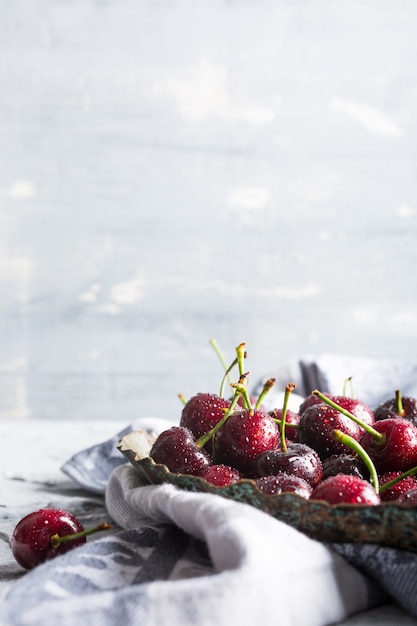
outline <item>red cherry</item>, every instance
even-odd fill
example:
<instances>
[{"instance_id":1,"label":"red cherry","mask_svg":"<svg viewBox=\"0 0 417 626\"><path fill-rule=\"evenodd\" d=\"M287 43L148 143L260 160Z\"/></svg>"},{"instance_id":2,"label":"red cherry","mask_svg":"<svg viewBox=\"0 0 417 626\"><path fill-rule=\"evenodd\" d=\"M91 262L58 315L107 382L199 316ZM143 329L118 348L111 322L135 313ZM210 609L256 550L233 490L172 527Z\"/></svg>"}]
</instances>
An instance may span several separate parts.
<instances>
[{"instance_id":1,"label":"red cherry","mask_svg":"<svg viewBox=\"0 0 417 626\"><path fill-rule=\"evenodd\" d=\"M180 426L188 428L193 434L196 439L197 439L212 429L220 420L224 416L225 410L230 406L230 401L220 397L216 394L204 393L198 393L189 399L182 410L180 422ZM205 447L211 453L212 445L211 440L209 440Z\"/></svg>"},{"instance_id":2,"label":"red cherry","mask_svg":"<svg viewBox=\"0 0 417 626\"><path fill-rule=\"evenodd\" d=\"M306 481L300 477L283 473L278 473L275 475L270 475L261 477L256 479L255 482L258 488L263 492L272 495L279 495L285 493L293 493L307 499L309 499L312 489L311 485Z\"/></svg>"},{"instance_id":3,"label":"red cherry","mask_svg":"<svg viewBox=\"0 0 417 626\"><path fill-rule=\"evenodd\" d=\"M86 542L86 536L100 530L110 529L112 527L105 523L86 531L80 521L73 515L65 510L52 508L46 508L30 513L19 521L14 530L10 539L11 550L17 562L26 569L31 569L40 564L72 549Z\"/></svg>"},{"instance_id":4,"label":"red cherry","mask_svg":"<svg viewBox=\"0 0 417 626\"><path fill-rule=\"evenodd\" d=\"M415 424L417 424L417 399L409 396L402 396L400 390L396 390L395 397L381 403L374 411L375 419L380 420L390 418L401 417L410 421Z\"/></svg>"},{"instance_id":5,"label":"red cherry","mask_svg":"<svg viewBox=\"0 0 417 626\"><path fill-rule=\"evenodd\" d=\"M233 466L244 475L251 476L252 466L255 459L261 452L276 448L279 440L279 428L267 412L255 409L245 409L231 414L215 435L214 444L214 454L215 462Z\"/></svg>"},{"instance_id":6,"label":"red cherry","mask_svg":"<svg viewBox=\"0 0 417 626\"><path fill-rule=\"evenodd\" d=\"M278 449L266 451L260 454L255 460L253 468L253 472L256 477L260 477L280 473L284 473L300 477L307 481L313 487L317 486L322 478L322 463L317 453L307 445L291 442L286 446L287 450Z\"/></svg>"},{"instance_id":7,"label":"red cherry","mask_svg":"<svg viewBox=\"0 0 417 626\"><path fill-rule=\"evenodd\" d=\"M323 403L316 403L307 408L302 415L300 420L297 439L301 443L303 443L315 449L319 456L323 460L334 454L350 453L350 450L346 445L334 439L333 434L333 430L337 429L349 435L357 441L363 432L359 425L336 409Z\"/></svg>"},{"instance_id":8,"label":"red cherry","mask_svg":"<svg viewBox=\"0 0 417 626\"><path fill-rule=\"evenodd\" d=\"M156 463L166 465L171 472L185 474L200 475L210 464L210 456L204 451L199 448L191 431L187 428L179 426L174 426L159 434L152 447L150 452L150 456Z\"/></svg>"},{"instance_id":9,"label":"red cherry","mask_svg":"<svg viewBox=\"0 0 417 626\"><path fill-rule=\"evenodd\" d=\"M330 477L322 481L313 491L311 495L311 500L324 500L331 504L335 504L348 503L358 505L375 505L380 504L380 498L371 484L367 481L356 476L345 474L339 474Z\"/></svg>"},{"instance_id":10,"label":"red cherry","mask_svg":"<svg viewBox=\"0 0 417 626\"><path fill-rule=\"evenodd\" d=\"M403 493L398 497L397 502L401 503L408 507L413 507L417 506L417 489L413 489L413 490Z\"/></svg>"},{"instance_id":11,"label":"red cherry","mask_svg":"<svg viewBox=\"0 0 417 626\"><path fill-rule=\"evenodd\" d=\"M413 490L417 489L417 478L414 476L407 476L395 483L395 484L384 489L383 486L394 479L402 475L398 470L393 472L387 472L379 477L380 495L382 501L392 501L398 500L399 496Z\"/></svg>"},{"instance_id":12,"label":"red cherry","mask_svg":"<svg viewBox=\"0 0 417 626\"><path fill-rule=\"evenodd\" d=\"M241 474L235 469L229 466L221 464L214 464L207 467L201 475L201 479L202 478L213 484L217 486L226 486L232 484L236 482L242 478Z\"/></svg>"},{"instance_id":13,"label":"red cherry","mask_svg":"<svg viewBox=\"0 0 417 626\"><path fill-rule=\"evenodd\" d=\"M390 471L399 471L403 472L417 465L417 427L408 420L398 417L379 420L374 423L373 428L380 436L379 440L372 432L365 432L360 440L361 444L371 458L379 473L384 473Z\"/></svg>"}]
</instances>

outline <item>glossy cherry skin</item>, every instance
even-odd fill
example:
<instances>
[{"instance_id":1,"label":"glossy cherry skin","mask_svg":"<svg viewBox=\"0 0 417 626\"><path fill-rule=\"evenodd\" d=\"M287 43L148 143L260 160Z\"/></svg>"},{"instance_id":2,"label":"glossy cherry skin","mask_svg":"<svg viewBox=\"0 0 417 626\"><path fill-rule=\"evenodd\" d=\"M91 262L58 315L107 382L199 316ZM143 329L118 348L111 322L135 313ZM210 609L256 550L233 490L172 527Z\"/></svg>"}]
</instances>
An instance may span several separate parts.
<instances>
[{"instance_id":1,"label":"glossy cherry skin","mask_svg":"<svg viewBox=\"0 0 417 626\"><path fill-rule=\"evenodd\" d=\"M354 475L366 480L369 480L369 471L360 459L351 454L345 453L346 454L333 455L323 461L323 474L322 478L323 480L331 476L334 476L340 473Z\"/></svg>"},{"instance_id":2,"label":"glossy cherry skin","mask_svg":"<svg viewBox=\"0 0 417 626\"><path fill-rule=\"evenodd\" d=\"M324 395L344 409L348 411L364 422L365 424L372 425L375 420L374 414L370 407L360 400L349 397L350 396L337 395L326 393ZM324 401L314 394L310 394L300 406L299 411L301 416L307 409L316 404L320 404Z\"/></svg>"},{"instance_id":3,"label":"glossy cherry skin","mask_svg":"<svg viewBox=\"0 0 417 626\"><path fill-rule=\"evenodd\" d=\"M408 507L413 507L417 506L417 489L413 489L413 490L405 492L398 497L397 502L403 504Z\"/></svg>"},{"instance_id":4,"label":"glossy cherry skin","mask_svg":"<svg viewBox=\"0 0 417 626\"><path fill-rule=\"evenodd\" d=\"M360 442L373 461L377 470L380 474L390 471L406 471L417 465L417 427L406 419L400 418L388 418L388 419L376 421L373 426L376 431L384 435L384 439L381 443L373 436L366 431L361 438Z\"/></svg>"},{"instance_id":5,"label":"glossy cherry skin","mask_svg":"<svg viewBox=\"0 0 417 626\"><path fill-rule=\"evenodd\" d=\"M417 478L414 476L409 476L403 478L392 486L384 490L380 490L380 496L382 501L396 501L402 495L410 491L417 489ZM379 477L379 483L380 487L397 477L402 473L398 471L396 472L387 472Z\"/></svg>"},{"instance_id":6,"label":"glossy cherry skin","mask_svg":"<svg viewBox=\"0 0 417 626\"><path fill-rule=\"evenodd\" d=\"M31 569L40 564L72 549L86 542L86 536L63 542L56 547L51 546L51 537L56 534L62 537L85 531L82 525L75 516L65 510L52 508L46 508L30 513L19 521L14 530L10 539L10 547L17 562L26 569Z\"/></svg>"},{"instance_id":7,"label":"glossy cherry skin","mask_svg":"<svg viewBox=\"0 0 417 626\"><path fill-rule=\"evenodd\" d=\"M251 476L253 463L256 457L263 451L277 448L279 437L279 431L278 427L271 417L263 410L252 410L245 409L232 413L216 434L214 441L214 462L229 465L236 468L243 476Z\"/></svg>"},{"instance_id":8,"label":"glossy cherry skin","mask_svg":"<svg viewBox=\"0 0 417 626\"><path fill-rule=\"evenodd\" d=\"M335 409L325 404L314 404L304 411L301 417L297 437L298 441L307 445L314 449L323 460L334 454L338 454L350 452L349 448L340 442L335 440L333 436L333 430L336 429L351 436L358 441L363 431L353 420L345 416Z\"/></svg>"},{"instance_id":9,"label":"glossy cherry skin","mask_svg":"<svg viewBox=\"0 0 417 626\"><path fill-rule=\"evenodd\" d=\"M415 424L417 424L417 399L413 397L405 396L401 398L403 413L399 414L397 412L397 398L392 398L380 404L374 411L375 420L379 420L391 418L401 417L410 421Z\"/></svg>"},{"instance_id":10,"label":"glossy cherry skin","mask_svg":"<svg viewBox=\"0 0 417 626\"><path fill-rule=\"evenodd\" d=\"M312 492L312 486L300 477L283 473L277 473L279 474L266 476L255 479L255 482L260 491L272 495L279 495L285 493L290 493L298 495L308 500Z\"/></svg>"},{"instance_id":11,"label":"glossy cherry skin","mask_svg":"<svg viewBox=\"0 0 417 626\"><path fill-rule=\"evenodd\" d=\"M223 487L236 482L242 478L241 474L234 468L221 464L213 464L206 468L200 477L214 485Z\"/></svg>"},{"instance_id":12,"label":"glossy cherry skin","mask_svg":"<svg viewBox=\"0 0 417 626\"><path fill-rule=\"evenodd\" d=\"M216 394L204 393L199 393L189 399L182 410L180 422L180 426L188 428L193 434L196 439L210 431L220 420L224 415L224 411L230 406L230 401L220 397ZM204 448L210 452L212 449L212 440L209 440Z\"/></svg>"},{"instance_id":13,"label":"glossy cherry skin","mask_svg":"<svg viewBox=\"0 0 417 626\"><path fill-rule=\"evenodd\" d=\"M300 414L290 410L286 410L285 420L287 424L291 424L298 425L300 420ZM293 441L297 441L297 429L287 425L285 427L285 436L287 440ZM269 411L269 415L274 419L281 421L282 414L283 410L281 408L277 408ZM277 425L280 427L280 424Z\"/></svg>"},{"instance_id":14,"label":"glossy cherry skin","mask_svg":"<svg viewBox=\"0 0 417 626\"><path fill-rule=\"evenodd\" d=\"M375 505L380 504L380 498L373 487L369 482L358 477L346 474L340 474L330 477L322 481L313 491L311 495L311 500L323 500L333 505L345 503L360 505Z\"/></svg>"},{"instance_id":15,"label":"glossy cherry skin","mask_svg":"<svg viewBox=\"0 0 417 626\"><path fill-rule=\"evenodd\" d=\"M293 442L289 442L285 452L281 449L277 449L261 453L255 460L253 468L254 475L258 477L280 473L285 473L302 478L314 487L322 480L322 463L317 453L307 445Z\"/></svg>"},{"instance_id":16,"label":"glossy cherry skin","mask_svg":"<svg viewBox=\"0 0 417 626\"><path fill-rule=\"evenodd\" d=\"M174 426L160 433L155 441L150 452L150 457L158 464L166 465L171 472L185 474L200 475L211 463L209 455L204 451L198 448L194 437L190 430L184 427L178 426Z\"/></svg>"}]
</instances>

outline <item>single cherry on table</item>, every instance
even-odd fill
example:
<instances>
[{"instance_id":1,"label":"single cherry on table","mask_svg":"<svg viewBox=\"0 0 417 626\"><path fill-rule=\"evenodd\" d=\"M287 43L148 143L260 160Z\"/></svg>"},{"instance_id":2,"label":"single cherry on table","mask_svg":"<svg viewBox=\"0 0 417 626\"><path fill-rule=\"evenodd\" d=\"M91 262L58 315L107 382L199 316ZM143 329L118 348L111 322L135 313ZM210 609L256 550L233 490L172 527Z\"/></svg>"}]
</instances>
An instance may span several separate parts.
<instances>
[{"instance_id":1,"label":"single cherry on table","mask_svg":"<svg viewBox=\"0 0 417 626\"><path fill-rule=\"evenodd\" d=\"M80 521L72 514L62 509L56 508L45 508L30 513L21 519L16 526L10 539L10 547L17 562L25 569L32 569L42 563L85 543L87 536L101 530L112 529L111 525L103 523L90 529L85 530Z\"/></svg>"}]
</instances>

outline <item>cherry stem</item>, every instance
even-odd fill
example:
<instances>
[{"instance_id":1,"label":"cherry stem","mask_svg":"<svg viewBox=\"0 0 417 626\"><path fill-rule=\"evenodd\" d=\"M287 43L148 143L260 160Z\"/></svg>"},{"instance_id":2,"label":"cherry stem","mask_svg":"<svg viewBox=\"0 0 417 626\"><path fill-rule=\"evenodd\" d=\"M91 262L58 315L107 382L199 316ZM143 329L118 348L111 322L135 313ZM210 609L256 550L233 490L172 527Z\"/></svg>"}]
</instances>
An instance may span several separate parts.
<instances>
[{"instance_id":1,"label":"cherry stem","mask_svg":"<svg viewBox=\"0 0 417 626\"><path fill-rule=\"evenodd\" d=\"M334 439L345 445L357 454L368 470L370 475L370 479L376 493L378 494L380 490L378 475L374 463L368 454L358 441L349 435L335 428L332 433Z\"/></svg>"},{"instance_id":2,"label":"cherry stem","mask_svg":"<svg viewBox=\"0 0 417 626\"><path fill-rule=\"evenodd\" d=\"M284 397L283 405L280 424L280 439L281 449L283 453L287 453L287 446L285 438L285 421L287 409L289 398L292 392L296 387L295 383L290 383L286 385Z\"/></svg>"},{"instance_id":3,"label":"cherry stem","mask_svg":"<svg viewBox=\"0 0 417 626\"><path fill-rule=\"evenodd\" d=\"M380 486L380 492L384 491L389 488L393 486L399 482L403 479L407 477L415 475L417 472L417 466L414 467L401 474L389 481Z\"/></svg>"},{"instance_id":4,"label":"cherry stem","mask_svg":"<svg viewBox=\"0 0 417 626\"><path fill-rule=\"evenodd\" d=\"M399 416L403 416L405 415L405 411L403 406L402 399L401 391L402 390L398 389L395 392L395 411Z\"/></svg>"},{"instance_id":5,"label":"cherry stem","mask_svg":"<svg viewBox=\"0 0 417 626\"><path fill-rule=\"evenodd\" d=\"M187 401L184 395L185 394L180 393L179 395L178 393L178 397L184 406L187 404Z\"/></svg>"},{"instance_id":6,"label":"cherry stem","mask_svg":"<svg viewBox=\"0 0 417 626\"><path fill-rule=\"evenodd\" d=\"M239 376L242 376L244 372L244 361L246 357L245 346L246 348L246 344L247 343L243 342L237 346L236 350L237 358L239 369Z\"/></svg>"},{"instance_id":7,"label":"cherry stem","mask_svg":"<svg viewBox=\"0 0 417 626\"><path fill-rule=\"evenodd\" d=\"M372 436L375 438L377 443L381 444L385 443L386 439L385 434L379 432L345 409L317 390L315 390L311 393L319 397L322 401L338 411L342 414L351 419Z\"/></svg>"},{"instance_id":8,"label":"cherry stem","mask_svg":"<svg viewBox=\"0 0 417 626\"><path fill-rule=\"evenodd\" d=\"M104 522L99 525L92 528L75 533L63 536L61 536L57 533L56 533L50 537L50 543L53 548L57 548L62 543L67 541L76 540L87 536L103 530L109 530L114 528L110 525Z\"/></svg>"},{"instance_id":9,"label":"cherry stem","mask_svg":"<svg viewBox=\"0 0 417 626\"><path fill-rule=\"evenodd\" d=\"M232 382L230 376L230 371L232 367L228 367L222 353L218 344L216 340L211 338L210 343L210 344L213 348L221 363L226 373L224 378L228 378L230 383ZM235 362L233 366L236 364ZM223 397L222 395L219 397Z\"/></svg>"},{"instance_id":10,"label":"cherry stem","mask_svg":"<svg viewBox=\"0 0 417 626\"><path fill-rule=\"evenodd\" d=\"M230 379L230 373L235 366L236 366L238 362L237 358L235 358L233 362L231 364L226 370L221 383L219 395L220 398L224 398L226 381L229 380L230 385L232 385L232 383Z\"/></svg>"},{"instance_id":11,"label":"cherry stem","mask_svg":"<svg viewBox=\"0 0 417 626\"><path fill-rule=\"evenodd\" d=\"M353 387L352 380L352 376L351 376L346 379L345 378L343 389L343 396L353 398L355 397ZM348 392L347 390L349 384L350 391L350 395L348 396Z\"/></svg>"},{"instance_id":12,"label":"cherry stem","mask_svg":"<svg viewBox=\"0 0 417 626\"><path fill-rule=\"evenodd\" d=\"M255 407L257 409L259 408L264 398L274 385L276 381L276 379L275 378L271 378L264 382L263 388L256 402Z\"/></svg>"},{"instance_id":13,"label":"cherry stem","mask_svg":"<svg viewBox=\"0 0 417 626\"><path fill-rule=\"evenodd\" d=\"M240 377L239 383L231 385L235 387L235 392L232 400L227 410L224 415L215 426L206 433L197 439L196 444L200 449L204 447L210 439L212 439L228 418L233 411L239 399L242 394L242 389L246 389L245 385L246 381L246 376L245 374Z\"/></svg>"}]
</instances>

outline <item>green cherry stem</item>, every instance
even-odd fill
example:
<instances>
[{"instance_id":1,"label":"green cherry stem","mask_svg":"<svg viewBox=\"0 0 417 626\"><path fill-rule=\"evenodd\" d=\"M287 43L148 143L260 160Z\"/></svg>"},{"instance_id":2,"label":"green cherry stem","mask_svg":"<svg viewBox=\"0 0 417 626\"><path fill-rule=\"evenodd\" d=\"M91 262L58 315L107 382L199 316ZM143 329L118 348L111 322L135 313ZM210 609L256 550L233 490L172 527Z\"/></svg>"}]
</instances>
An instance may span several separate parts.
<instances>
[{"instance_id":1,"label":"green cherry stem","mask_svg":"<svg viewBox=\"0 0 417 626\"><path fill-rule=\"evenodd\" d=\"M196 444L200 449L204 447L210 439L212 439L228 418L233 411L239 399L242 394L242 389L246 390L245 383L246 379L246 375L242 375L238 384L232 384L235 388L235 392L232 400L227 410L224 415L215 426L206 433L198 438Z\"/></svg>"},{"instance_id":2,"label":"green cherry stem","mask_svg":"<svg viewBox=\"0 0 417 626\"><path fill-rule=\"evenodd\" d=\"M287 444L285 438L285 426L286 422L285 419L286 417L289 398L292 392L296 387L295 383L290 383L286 385L284 397L283 405L280 423L280 439L281 449L283 453L287 453Z\"/></svg>"},{"instance_id":3,"label":"green cherry stem","mask_svg":"<svg viewBox=\"0 0 417 626\"><path fill-rule=\"evenodd\" d=\"M345 379L343 387L343 396L348 396L348 384L349 386L350 392L349 397L354 398L354 394L352 380L352 376L351 376L346 379Z\"/></svg>"},{"instance_id":4,"label":"green cherry stem","mask_svg":"<svg viewBox=\"0 0 417 626\"><path fill-rule=\"evenodd\" d=\"M211 339L209 343L213 348L223 367L225 371L229 368L228 367L223 356L223 355L217 342L215 339Z\"/></svg>"},{"instance_id":5,"label":"green cherry stem","mask_svg":"<svg viewBox=\"0 0 417 626\"><path fill-rule=\"evenodd\" d=\"M405 415L405 411L403 407L401 391L402 390L398 389L395 392L395 411L399 416L403 416Z\"/></svg>"},{"instance_id":6,"label":"green cherry stem","mask_svg":"<svg viewBox=\"0 0 417 626\"><path fill-rule=\"evenodd\" d=\"M260 407L262 402L264 398L274 385L276 381L276 379L275 378L271 378L264 382L263 388L256 402L255 407L257 409Z\"/></svg>"},{"instance_id":7,"label":"green cherry stem","mask_svg":"<svg viewBox=\"0 0 417 626\"><path fill-rule=\"evenodd\" d=\"M187 401L185 396L183 395L185 394L180 393L179 392L178 397L184 406L186 405Z\"/></svg>"},{"instance_id":8,"label":"green cherry stem","mask_svg":"<svg viewBox=\"0 0 417 626\"><path fill-rule=\"evenodd\" d=\"M358 455L369 471L370 479L376 493L378 494L380 490L378 475L374 463L368 454L358 441L349 435L335 428L332 433L334 439L345 445Z\"/></svg>"},{"instance_id":9,"label":"green cherry stem","mask_svg":"<svg viewBox=\"0 0 417 626\"><path fill-rule=\"evenodd\" d=\"M362 428L375 438L377 444L384 444L386 440L385 434L381 433L376 430L371 426L367 424L347 410L340 406L318 390L314 390L312 394L317 396L325 403L338 411L342 414L351 419L355 422Z\"/></svg>"},{"instance_id":10,"label":"green cherry stem","mask_svg":"<svg viewBox=\"0 0 417 626\"><path fill-rule=\"evenodd\" d=\"M417 474L417 466L414 467L408 470L389 481L380 486L380 492L381 492L393 486L405 478Z\"/></svg>"},{"instance_id":11,"label":"green cherry stem","mask_svg":"<svg viewBox=\"0 0 417 626\"><path fill-rule=\"evenodd\" d=\"M237 346L236 349L237 358L239 369L239 376L242 376L244 372L244 362L246 357L246 353L245 348L246 348L246 344L247 343L243 342Z\"/></svg>"},{"instance_id":12,"label":"green cherry stem","mask_svg":"<svg viewBox=\"0 0 417 626\"><path fill-rule=\"evenodd\" d=\"M228 379L229 383L232 387L232 383L230 378L230 374L233 369L236 365L237 365L238 361L236 357L233 362L231 364L226 370L221 382L220 390L219 395L220 398L224 398L225 394L225 386Z\"/></svg>"},{"instance_id":13,"label":"green cherry stem","mask_svg":"<svg viewBox=\"0 0 417 626\"><path fill-rule=\"evenodd\" d=\"M103 530L109 530L114 527L106 523L102 523L102 524L86 530L71 534L62 536L56 533L50 537L50 543L53 548L57 548L60 544L67 541L76 540L87 536Z\"/></svg>"}]
</instances>

